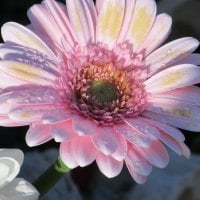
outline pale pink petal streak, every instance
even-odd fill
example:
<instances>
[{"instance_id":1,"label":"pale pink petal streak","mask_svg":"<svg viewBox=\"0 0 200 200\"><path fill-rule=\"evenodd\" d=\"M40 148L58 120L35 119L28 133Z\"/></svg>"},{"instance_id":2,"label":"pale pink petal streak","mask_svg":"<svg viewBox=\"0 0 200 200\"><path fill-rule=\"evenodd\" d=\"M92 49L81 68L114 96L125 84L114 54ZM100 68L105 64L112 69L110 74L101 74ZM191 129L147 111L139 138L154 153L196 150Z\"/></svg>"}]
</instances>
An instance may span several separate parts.
<instances>
[{"instance_id":1,"label":"pale pink petal streak","mask_svg":"<svg viewBox=\"0 0 200 200\"><path fill-rule=\"evenodd\" d=\"M128 31L131 24L132 19L135 9L134 11L135 7L135 2L137 1L133 0L126 0L125 3L125 10L124 17L121 28L117 41L117 43L124 42L126 38L127 34Z\"/></svg>"},{"instance_id":2,"label":"pale pink petal streak","mask_svg":"<svg viewBox=\"0 0 200 200\"><path fill-rule=\"evenodd\" d=\"M119 140L119 138L115 136L117 136L117 134L113 128L108 126L99 126L101 127L97 127L97 130L95 134L91 136L92 140L92 141L97 149L101 152L106 155L110 155L116 151L118 146Z\"/></svg>"},{"instance_id":3,"label":"pale pink petal streak","mask_svg":"<svg viewBox=\"0 0 200 200\"><path fill-rule=\"evenodd\" d=\"M200 130L200 125L199 120L196 120L188 118L182 118L175 116L165 115L150 111L145 111L141 114L144 116L148 118L153 119L160 122L171 125L175 127L181 128L187 130L195 132L199 132Z\"/></svg>"},{"instance_id":4,"label":"pale pink petal streak","mask_svg":"<svg viewBox=\"0 0 200 200\"><path fill-rule=\"evenodd\" d=\"M115 177L116 176L121 172L123 165L123 161L118 161L109 156L103 155L105 154L98 153L96 160L96 162L100 170L103 174L109 178Z\"/></svg>"},{"instance_id":5,"label":"pale pink petal streak","mask_svg":"<svg viewBox=\"0 0 200 200\"><path fill-rule=\"evenodd\" d=\"M26 142L29 146L33 147L31 146L36 146L47 142L52 139L52 137L50 133L51 131L51 126L45 125L38 123L34 124L32 124L29 129L26 135Z\"/></svg>"},{"instance_id":6,"label":"pale pink petal streak","mask_svg":"<svg viewBox=\"0 0 200 200\"><path fill-rule=\"evenodd\" d=\"M137 129L130 125L126 124L123 124L115 126L115 128L126 140L126 141L131 143L137 146L142 147L147 147L151 144L152 140L149 138L145 136L146 135L142 133L144 132L141 132Z\"/></svg>"},{"instance_id":7,"label":"pale pink petal streak","mask_svg":"<svg viewBox=\"0 0 200 200\"><path fill-rule=\"evenodd\" d=\"M148 119L149 118L142 118L143 120L156 127L157 127L157 128L159 131L160 133L160 130L164 132L178 141L182 142L186 139L185 138L182 132L178 129L168 125L164 123L161 123L157 121ZM158 140L160 137L159 135Z\"/></svg>"},{"instance_id":8,"label":"pale pink petal streak","mask_svg":"<svg viewBox=\"0 0 200 200\"><path fill-rule=\"evenodd\" d=\"M88 119L81 117L77 116L73 118L72 122L73 128L76 132L77 134L81 136L88 135L92 135L96 133L97 126L96 125L96 124L89 119Z\"/></svg>"},{"instance_id":9,"label":"pale pink petal streak","mask_svg":"<svg viewBox=\"0 0 200 200\"><path fill-rule=\"evenodd\" d=\"M98 13L99 13L102 6L104 0L96 0L96 4L95 4L97 12Z\"/></svg>"},{"instance_id":10,"label":"pale pink petal streak","mask_svg":"<svg viewBox=\"0 0 200 200\"><path fill-rule=\"evenodd\" d=\"M135 9L130 27L127 33L127 37L124 39L127 40L133 45L133 49L136 51L138 47L139 47L146 37L152 26L154 22L156 15L156 5L154 0L138 0L135 5Z\"/></svg>"},{"instance_id":11,"label":"pale pink petal streak","mask_svg":"<svg viewBox=\"0 0 200 200\"><path fill-rule=\"evenodd\" d=\"M183 87L188 86L199 83L200 81L200 67L194 65L188 64L181 64L183 65L179 65L171 67L160 72L151 77L144 82L146 89L147 92L152 94L157 93L167 92L167 91Z\"/></svg>"},{"instance_id":12,"label":"pale pink petal streak","mask_svg":"<svg viewBox=\"0 0 200 200\"><path fill-rule=\"evenodd\" d=\"M97 151L93 144L92 143L90 137L86 136L79 136L81 137L76 137L72 142L71 150L72 150L74 158L77 164L82 167L86 166L92 163L96 158Z\"/></svg>"},{"instance_id":13,"label":"pale pink petal streak","mask_svg":"<svg viewBox=\"0 0 200 200\"><path fill-rule=\"evenodd\" d=\"M196 86L186 86L188 87L179 88L163 93L153 95L152 98L161 99L180 101L181 103L192 104L190 105L200 106L200 88Z\"/></svg>"},{"instance_id":14,"label":"pale pink petal streak","mask_svg":"<svg viewBox=\"0 0 200 200\"><path fill-rule=\"evenodd\" d=\"M130 170L142 175L147 176L151 173L152 169L152 165L144 159L142 155L140 155L137 151L132 148L132 145L129 145L128 148L127 157L125 159L126 164L129 165Z\"/></svg>"},{"instance_id":15,"label":"pale pink petal streak","mask_svg":"<svg viewBox=\"0 0 200 200\"><path fill-rule=\"evenodd\" d=\"M28 16L35 31L49 37L47 38L45 36L45 38L47 42L49 38L52 44L54 44L54 49L57 45L61 47L64 39L65 39L69 49L70 48L72 47L76 41L76 40L67 16L67 8L63 9L64 5L61 8L61 4L60 4L55 1L50 0L46 0L40 5L33 5L28 11Z\"/></svg>"},{"instance_id":16,"label":"pale pink petal streak","mask_svg":"<svg viewBox=\"0 0 200 200\"><path fill-rule=\"evenodd\" d=\"M59 109L52 110L48 112L45 112L42 117L42 123L44 124L48 124L61 122L65 121L70 120L73 118L73 115L64 108L59 108L61 109L57 108Z\"/></svg>"},{"instance_id":17,"label":"pale pink petal streak","mask_svg":"<svg viewBox=\"0 0 200 200\"><path fill-rule=\"evenodd\" d=\"M61 122L57 123L48 125L52 127L51 130L51 134L55 141L57 142L61 142L65 141L70 140L78 135L76 133L73 129L72 124L72 120L69 120Z\"/></svg>"},{"instance_id":18,"label":"pale pink petal streak","mask_svg":"<svg viewBox=\"0 0 200 200\"><path fill-rule=\"evenodd\" d=\"M113 157L113 158L119 161L121 161L126 157L127 151L127 141L119 134L118 134L115 136L119 138L119 141L118 146L116 150L113 154L110 155Z\"/></svg>"},{"instance_id":19,"label":"pale pink petal streak","mask_svg":"<svg viewBox=\"0 0 200 200\"><path fill-rule=\"evenodd\" d=\"M124 17L125 11L125 0L107 0L103 1L97 21L97 27L96 32L97 30L96 40L97 42L101 42L105 44L110 48L112 48L116 42L119 34L120 32Z\"/></svg>"},{"instance_id":20,"label":"pale pink petal streak","mask_svg":"<svg viewBox=\"0 0 200 200\"><path fill-rule=\"evenodd\" d=\"M85 46L88 42L94 42L95 36L96 13L96 8L95 10L94 4L92 0L86 0L88 1L82 0L66 0L66 3L70 22L76 35L78 39L78 41L81 46Z\"/></svg>"},{"instance_id":21,"label":"pale pink petal streak","mask_svg":"<svg viewBox=\"0 0 200 200\"><path fill-rule=\"evenodd\" d=\"M68 167L72 169L78 166L78 165L75 160L74 154L72 150L73 142L73 140L69 140L69 141L62 142L60 145L60 156L62 160Z\"/></svg>"},{"instance_id":22,"label":"pale pink petal streak","mask_svg":"<svg viewBox=\"0 0 200 200\"><path fill-rule=\"evenodd\" d=\"M168 100L162 99L158 99L154 98L156 99L151 99L151 101L149 101L149 105L146 108L146 110L154 112L160 114L170 116L181 119L191 121L198 121L200 118L200 107L198 106L194 106L190 104L186 104L179 101L172 100L166 99Z\"/></svg>"},{"instance_id":23,"label":"pale pink petal streak","mask_svg":"<svg viewBox=\"0 0 200 200\"><path fill-rule=\"evenodd\" d=\"M0 69L1 73L5 73L12 77L19 79L26 82L27 83L32 83L38 85L52 85L54 81L58 78L57 75L47 71L43 69L39 66L34 65L31 63L21 62L17 61L5 60L1 60L0 63Z\"/></svg>"},{"instance_id":24,"label":"pale pink petal streak","mask_svg":"<svg viewBox=\"0 0 200 200\"><path fill-rule=\"evenodd\" d=\"M157 16L153 25L151 29L146 37L140 46L138 47L137 52L142 52L145 56L158 47L165 41L171 31L172 20L170 16L166 14L161 14Z\"/></svg>"},{"instance_id":25,"label":"pale pink petal streak","mask_svg":"<svg viewBox=\"0 0 200 200\"><path fill-rule=\"evenodd\" d=\"M169 156L165 148L160 141L153 141L151 145L149 147L145 148L139 148L135 146L134 147L135 150L146 160L151 164L157 167L162 168L166 167L169 161Z\"/></svg>"},{"instance_id":26,"label":"pale pink petal streak","mask_svg":"<svg viewBox=\"0 0 200 200\"><path fill-rule=\"evenodd\" d=\"M35 34L32 31L25 27L17 23L11 22L7 22L9 23L6 23L2 26L1 31L3 39L6 42L13 42L30 48L35 49L49 56L49 57L53 57L55 60L56 58L54 54L48 46Z\"/></svg>"},{"instance_id":27,"label":"pale pink petal streak","mask_svg":"<svg viewBox=\"0 0 200 200\"><path fill-rule=\"evenodd\" d=\"M156 72L166 68L173 65L187 55L194 51L199 45L199 41L196 39L189 37L185 37L187 38L183 38L175 40L166 44L153 52L149 55L147 57L145 60L146 66L148 66L149 73L149 77L150 76Z\"/></svg>"},{"instance_id":28,"label":"pale pink petal streak","mask_svg":"<svg viewBox=\"0 0 200 200\"><path fill-rule=\"evenodd\" d=\"M192 53L194 54L190 54L186 55L181 59L177 61L178 62L173 65L180 64L189 64L200 65L200 54L196 53Z\"/></svg>"}]
</instances>

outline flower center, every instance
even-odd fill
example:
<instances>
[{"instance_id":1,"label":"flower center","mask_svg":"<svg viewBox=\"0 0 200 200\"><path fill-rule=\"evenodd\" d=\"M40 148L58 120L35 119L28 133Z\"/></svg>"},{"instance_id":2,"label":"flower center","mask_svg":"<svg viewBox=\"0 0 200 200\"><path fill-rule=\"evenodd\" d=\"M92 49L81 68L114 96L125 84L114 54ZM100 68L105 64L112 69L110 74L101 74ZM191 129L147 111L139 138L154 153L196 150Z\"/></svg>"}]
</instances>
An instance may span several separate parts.
<instances>
[{"instance_id":1,"label":"flower center","mask_svg":"<svg viewBox=\"0 0 200 200\"><path fill-rule=\"evenodd\" d=\"M106 80L98 80L96 81L92 81L92 82L89 89L89 94L94 97L95 97L96 100L102 105L108 104L113 102L114 101L118 98L118 91L113 83L111 83Z\"/></svg>"},{"instance_id":2,"label":"flower center","mask_svg":"<svg viewBox=\"0 0 200 200\"><path fill-rule=\"evenodd\" d=\"M122 122L127 117L137 117L144 110L144 106L146 102L146 97L147 95L143 83L146 78L146 74L147 74L145 66L140 55L133 54L131 50L129 52L129 46L123 45L118 47L114 50L110 51L105 46L101 46L101 44L93 44L95 45L88 46L84 49L75 49L75 53L66 59L67 66L67 70L64 74L61 80L61 84L66 88L66 101L72 112L94 120L97 124L104 125L111 125ZM62 68L66 71L66 63ZM67 80L68 84L65 84Z\"/></svg>"}]
</instances>

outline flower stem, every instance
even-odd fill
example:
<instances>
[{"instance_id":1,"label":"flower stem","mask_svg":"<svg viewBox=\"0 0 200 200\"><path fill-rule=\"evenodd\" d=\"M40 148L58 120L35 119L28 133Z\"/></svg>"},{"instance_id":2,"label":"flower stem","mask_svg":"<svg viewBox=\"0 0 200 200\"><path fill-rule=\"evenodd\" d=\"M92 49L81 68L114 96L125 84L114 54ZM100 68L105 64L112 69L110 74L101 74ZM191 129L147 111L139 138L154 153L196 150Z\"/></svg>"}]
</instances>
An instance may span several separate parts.
<instances>
[{"instance_id":1,"label":"flower stem","mask_svg":"<svg viewBox=\"0 0 200 200\"><path fill-rule=\"evenodd\" d=\"M40 198L44 196L50 189L54 187L59 180L68 172L71 170L64 164L62 160L58 157L58 159L42 174L33 184L40 194Z\"/></svg>"}]
</instances>

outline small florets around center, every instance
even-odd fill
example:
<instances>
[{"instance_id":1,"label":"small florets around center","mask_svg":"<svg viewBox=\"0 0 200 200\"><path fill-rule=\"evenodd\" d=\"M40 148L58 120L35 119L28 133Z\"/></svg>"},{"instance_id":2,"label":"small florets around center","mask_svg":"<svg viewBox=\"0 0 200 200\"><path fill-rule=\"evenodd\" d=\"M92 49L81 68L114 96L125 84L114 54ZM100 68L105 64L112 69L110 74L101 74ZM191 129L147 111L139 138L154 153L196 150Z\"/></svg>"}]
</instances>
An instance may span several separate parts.
<instances>
[{"instance_id":1,"label":"small florets around center","mask_svg":"<svg viewBox=\"0 0 200 200\"><path fill-rule=\"evenodd\" d=\"M100 44L93 44L95 45L88 46L84 49L75 49L77 53L66 60L68 68L67 77L69 89L67 89L69 95L67 100L72 112L94 120L97 124L104 125L111 125L122 122L125 117L136 117L143 111L146 100L146 93L143 83L146 78L146 70L140 56L129 51L129 46L124 45L120 45L113 51L108 50L108 49ZM62 80L66 80L65 76Z\"/></svg>"},{"instance_id":2,"label":"small florets around center","mask_svg":"<svg viewBox=\"0 0 200 200\"><path fill-rule=\"evenodd\" d=\"M117 100L118 96L118 91L115 86L115 85L105 80L97 80L92 82L90 86L89 91L88 91L90 95L94 97L101 105L105 105L111 103L116 100Z\"/></svg>"}]
</instances>

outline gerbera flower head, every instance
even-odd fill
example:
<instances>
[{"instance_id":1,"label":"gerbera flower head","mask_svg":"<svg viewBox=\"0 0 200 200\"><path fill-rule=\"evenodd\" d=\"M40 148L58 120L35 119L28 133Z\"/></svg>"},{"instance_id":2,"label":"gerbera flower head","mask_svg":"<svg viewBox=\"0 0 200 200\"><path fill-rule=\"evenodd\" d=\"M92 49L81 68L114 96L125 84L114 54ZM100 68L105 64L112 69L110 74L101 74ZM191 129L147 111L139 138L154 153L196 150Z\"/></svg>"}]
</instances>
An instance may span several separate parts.
<instances>
[{"instance_id":1,"label":"gerbera flower head","mask_svg":"<svg viewBox=\"0 0 200 200\"><path fill-rule=\"evenodd\" d=\"M184 143L184 136L177 128L198 132L200 130L199 113L200 91L198 87L192 85L200 82L200 68L196 65L200 64L200 55L191 53L198 47L199 43L196 39L190 37L178 39L159 47L165 41L170 31L172 18L166 14L156 15L156 5L154 0L97 0L95 6L92 0L66 0L66 6L53 0L44 0L41 4L35 5L29 9L28 14L31 23L28 27L12 22L4 24L2 28L2 35L4 42L0 48L1 59L0 64L0 86L1 90L0 99L0 125L5 126L14 126L31 125L26 137L27 145L32 146L41 144L53 139L60 143L60 155L63 161L71 168L87 166L95 160L102 173L109 177L113 177L119 174L125 162L132 177L139 183L143 183L152 170L152 166L163 168L167 165L169 158L163 143L179 154L189 157L190 151Z\"/></svg>"}]
</instances>

